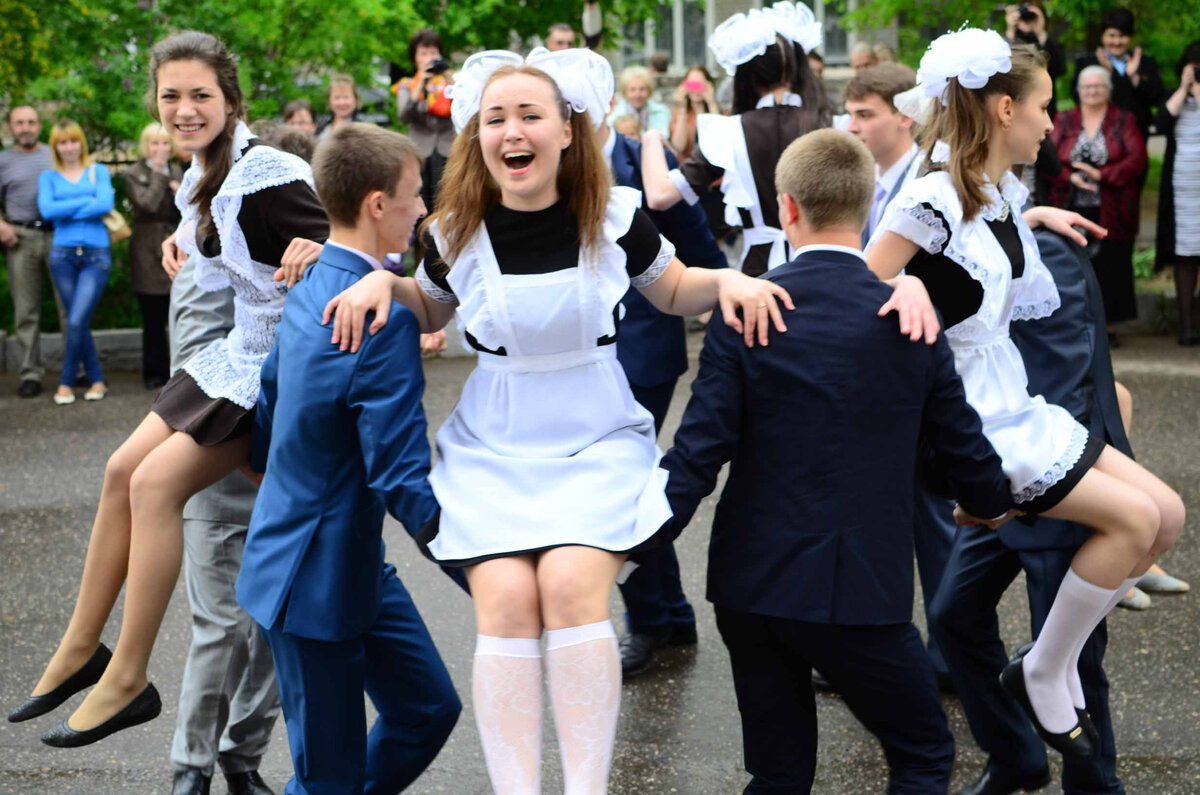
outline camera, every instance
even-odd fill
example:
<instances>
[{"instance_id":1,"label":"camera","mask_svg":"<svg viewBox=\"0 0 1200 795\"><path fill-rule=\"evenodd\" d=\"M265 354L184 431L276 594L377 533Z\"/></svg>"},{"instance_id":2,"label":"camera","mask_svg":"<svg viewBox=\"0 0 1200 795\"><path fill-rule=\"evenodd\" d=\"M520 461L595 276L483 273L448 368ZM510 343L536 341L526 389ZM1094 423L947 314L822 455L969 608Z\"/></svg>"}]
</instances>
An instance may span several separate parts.
<instances>
[{"instance_id":1,"label":"camera","mask_svg":"<svg viewBox=\"0 0 1200 795\"><path fill-rule=\"evenodd\" d=\"M1020 21L1028 23L1037 21L1039 15L1030 6L1029 4L1022 4L1018 6L1018 14Z\"/></svg>"},{"instance_id":2,"label":"camera","mask_svg":"<svg viewBox=\"0 0 1200 795\"><path fill-rule=\"evenodd\" d=\"M447 71L450 67L449 62L443 58L436 58L428 64L427 69L428 72L433 75L439 75Z\"/></svg>"}]
</instances>

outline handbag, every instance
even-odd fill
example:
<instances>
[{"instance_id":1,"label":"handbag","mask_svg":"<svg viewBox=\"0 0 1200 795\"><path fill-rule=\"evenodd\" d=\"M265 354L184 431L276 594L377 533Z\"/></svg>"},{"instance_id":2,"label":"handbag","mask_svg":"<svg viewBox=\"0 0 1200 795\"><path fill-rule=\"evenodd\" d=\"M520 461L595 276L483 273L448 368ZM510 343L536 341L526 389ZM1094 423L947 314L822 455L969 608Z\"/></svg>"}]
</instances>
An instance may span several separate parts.
<instances>
[{"instance_id":1,"label":"handbag","mask_svg":"<svg viewBox=\"0 0 1200 795\"><path fill-rule=\"evenodd\" d=\"M102 217L102 221L108 233L111 246L132 236L132 230L123 215L114 208ZM89 180L95 186L94 165L89 168Z\"/></svg>"}]
</instances>

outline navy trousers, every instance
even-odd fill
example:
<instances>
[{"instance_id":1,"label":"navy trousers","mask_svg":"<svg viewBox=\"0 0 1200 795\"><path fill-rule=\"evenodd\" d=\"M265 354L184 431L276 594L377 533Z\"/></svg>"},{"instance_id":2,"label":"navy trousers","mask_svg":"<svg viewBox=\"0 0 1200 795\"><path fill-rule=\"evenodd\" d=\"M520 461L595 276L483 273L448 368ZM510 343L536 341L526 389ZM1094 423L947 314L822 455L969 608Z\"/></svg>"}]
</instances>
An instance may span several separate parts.
<instances>
[{"instance_id":1,"label":"navy trousers","mask_svg":"<svg viewBox=\"0 0 1200 795\"><path fill-rule=\"evenodd\" d=\"M282 615L273 629L262 628L274 655L277 680L295 772L285 791L289 795L394 795L410 785L434 759L454 727L462 705L424 623L391 564L382 569L382 603L377 620L363 636L337 643L284 634ZM364 690L380 714L368 735L365 731L366 716Z\"/></svg>"},{"instance_id":2,"label":"navy trousers","mask_svg":"<svg viewBox=\"0 0 1200 795\"><path fill-rule=\"evenodd\" d=\"M639 566L619 588L626 606L626 622L629 632L652 632L675 625L691 628L695 625L694 611L682 589L679 567L673 544L639 557ZM653 387L632 386L635 399L654 416L656 434L660 433L677 383L673 380Z\"/></svg>"},{"instance_id":3,"label":"navy trousers","mask_svg":"<svg viewBox=\"0 0 1200 795\"><path fill-rule=\"evenodd\" d=\"M998 677L1008 658L1000 637L996 606L1021 569L1025 570L1034 638L1039 633L1076 549L1013 550L1004 546L995 532L985 527L961 527L958 532L942 583L933 600L931 626L946 659L974 738L989 756L988 769L1020 775L1031 774L1047 766L1046 749L1023 712L999 685ZM1108 682L1102 667L1107 638L1105 622L1100 624L1084 646L1079 661L1079 671L1088 710L1101 738L1098 752L1090 758L1064 757L1062 783L1065 794L1124 793L1124 789L1116 774L1116 754L1109 707Z\"/></svg>"},{"instance_id":4,"label":"navy trousers","mask_svg":"<svg viewBox=\"0 0 1200 795\"><path fill-rule=\"evenodd\" d=\"M932 624L931 605L943 577L954 541L956 529L953 519L953 502L926 491L918 479L913 507L913 535L918 574L920 580L927 628ZM926 647L935 671L944 674L948 673L948 667L931 630L927 639Z\"/></svg>"},{"instance_id":5,"label":"navy trousers","mask_svg":"<svg viewBox=\"0 0 1200 795\"><path fill-rule=\"evenodd\" d=\"M744 794L800 795L811 791L816 768L818 731L815 698L810 680L813 666L822 671L857 719L881 741L890 768L888 794L927 795L948 791L955 748L940 701L934 672L914 624L852 626L808 623L732 610L715 606L717 625L729 652L742 726L745 767L753 777Z\"/></svg>"}]
</instances>

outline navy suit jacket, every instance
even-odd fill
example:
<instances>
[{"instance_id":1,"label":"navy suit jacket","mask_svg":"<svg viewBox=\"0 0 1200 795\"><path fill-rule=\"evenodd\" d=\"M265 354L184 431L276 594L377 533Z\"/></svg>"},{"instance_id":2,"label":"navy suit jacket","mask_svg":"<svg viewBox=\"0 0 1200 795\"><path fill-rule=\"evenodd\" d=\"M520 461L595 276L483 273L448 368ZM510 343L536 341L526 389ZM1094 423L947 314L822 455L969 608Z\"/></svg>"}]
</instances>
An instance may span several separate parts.
<instances>
[{"instance_id":1,"label":"navy suit jacket","mask_svg":"<svg viewBox=\"0 0 1200 795\"><path fill-rule=\"evenodd\" d=\"M617 343L617 355L631 384L648 387L675 380L687 370L687 345L683 318L659 312L637 289L631 288L622 300L624 311ZM709 268L723 268L729 265L709 228L707 217L702 207L680 202L665 211L653 211L643 207L660 232L675 246L677 256L685 265ZM617 185L643 190L640 143L610 130L615 137L612 158L612 168ZM667 152L668 168L679 166L671 153Z\"/></svg>"},{"instance_id":2,"label":"navy suit jacket","mask_svg":"<svg viewBox=\"0 0 1200 795\"><path fill-rule=\"evenodd\" d=\"M1051 272L1061 299L1061 307L1047 318L1012 323L1011 334L1025 362L1031 394L1041 394L1049 402L1062 406L1094 434L1102 436L1115 448L1132 457L1132 451L1120 417L1108 344L1103 301L1096 275L1085 253L1077 245L1053 232L1039 228L1035 233L1041 257ZM1089 538L1093 531L1085 526L1061 520L1038 518L1031 529L1025 522L1009 522L998 530L1003 544L1014 549L1076 548Z\"/></svg>"},{"instance_id":3,"label":"navy suit jacket","mask_svg":"<svg viewBox=\"0 0 1200 795\"><path fill-rule=\"evenodd\" d=\"M961 504L976 516L996 517L1012 507L1010 487L975 411L968 405L947 342L941 337L934 346L911 342L899 332L895 315L876 316L891 293L856 255L844 251L811 250L763 276L785 287L794 298L795 311L785 312L786 334L773 334L768 347L746 348L740 336L717 318L710 323L690 401L663 465L670 473L667 494L679 528L689 521L701 499L712 491L723 463L732 465L716 511L709 551L708 598L721 607L800 621L850 625L894 624L910 621L913 598L912 531L914 468L919 437L924 435L945 458Z\"/></svg>"},{"instance_id":4,"label":"navy suit jacket","mask_svg":"<svg viewBox=\"0 0 1200 795\"><path fill-rule=\"evenodd\" d=\"M388 324L373 336L367 336L357 354L344 353L330 343L331 328L320 324L326 302L371 271L371 265L353 253L326 245L319 259L288 297L274 345L263 367L252 455L254 468L265 473L248 532L237 588L238 603L262 626L274 627L286 604L283 632L313 639L339 641L359 636L374 622L379 609L384 547L381 535L385 509L413 535L433 516L437 506L427 479L431 458L422 403L424 380L418 348L419 328L413 313L394 302Z\"/></svg>"}]
</instances>

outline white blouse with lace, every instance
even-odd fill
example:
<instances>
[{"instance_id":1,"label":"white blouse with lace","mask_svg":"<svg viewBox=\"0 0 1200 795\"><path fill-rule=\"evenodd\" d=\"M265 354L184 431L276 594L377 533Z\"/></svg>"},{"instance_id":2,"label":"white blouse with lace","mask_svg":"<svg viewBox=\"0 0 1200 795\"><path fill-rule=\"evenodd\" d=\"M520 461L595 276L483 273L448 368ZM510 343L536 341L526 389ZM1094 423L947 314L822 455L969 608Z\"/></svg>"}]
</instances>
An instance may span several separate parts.
<instances>
[{"instance_id":1,"label":"white blouse with lace","mask_svg":"<svg viewBox=\"0 0 1200 795\"><path fill-rule=\"evenodd\" d=\"M1061 305L1053 277L1040 258L1035 239L1020 213L1029 192L1011 172L1002 178L998 187L988 182L984 189L990 201L975 219L964 223L962 206L949 175L941 170L909 182L888 207L878 229L894 232L932 254L940 254L964 269L983 288L982 304L975 314L945 330L968 401L982 419L984 433L1001 457L1016 503L1031 501L1062 480L1081 457L1088 438L1087 430L1062 408L1028 392L1028 380L1021 355L1009 336L1010 322L1047 317ZM1012 212L1026 261L1020 278L1014 278L1011 262L986 222L1001 219L1005 212ZM877 244L882 232L877 232L870 244Z\"/></svg>"},{"instance_id":2,"label":"white blouse with lace","mask_svg":"<svg viewBox=\"0 0 1200 795\"><path fill-rule=\"evenodd\" d=\"M244 197L259 191L301 180L313 187L311 168L300 158L265 145L246 148L254 136L243 122L237 125L233 142L234 162L211 207L222 251L218 257L204 257L197 242L198 208L187 201L203 172L197 160L186 173L175 198L182 217L176 233L177 246L193 261L197 285L210 292L230 287L234 290L235 324L227 338L216 340L196 353L183 367L209 398L226 399L245 409L253 409L258 399L260 369L273 344L276 329L281 319L287 286L272 279L279 263L259 263L252 258L238 219Z\"/></svg>"}]
</instances>

